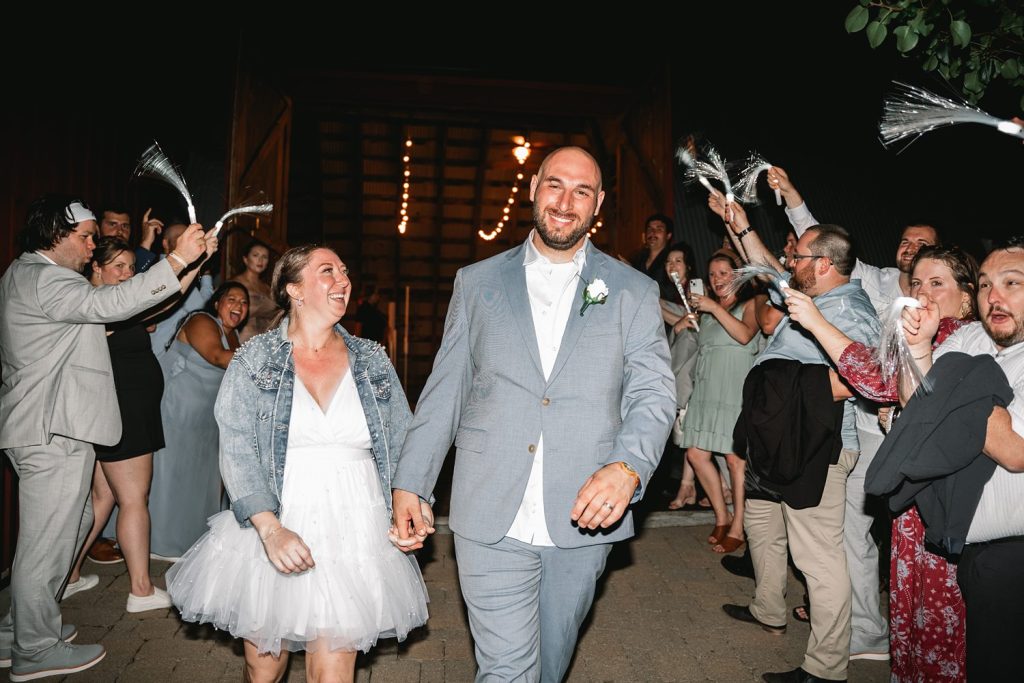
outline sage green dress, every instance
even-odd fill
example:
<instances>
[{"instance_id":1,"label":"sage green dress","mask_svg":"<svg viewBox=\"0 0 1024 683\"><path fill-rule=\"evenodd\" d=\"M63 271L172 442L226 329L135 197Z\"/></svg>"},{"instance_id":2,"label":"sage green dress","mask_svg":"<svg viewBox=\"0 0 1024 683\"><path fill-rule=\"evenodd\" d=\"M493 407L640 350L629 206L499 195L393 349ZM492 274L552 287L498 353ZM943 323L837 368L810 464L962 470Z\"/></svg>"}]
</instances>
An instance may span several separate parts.
<instances>
[{"instance_id":1,"label":"sage green dress","mask_svg":"<svg viewBox=\"0 0 1024 683\"><path fill-rule=\"evenodd\" d=\"M747 344L742 345L732 338L713 315L703 314L700 319L697 357L694 372L694 386L683 422L680 446L684 448L693 447L722 454L734 452L733 443L734 428L741 411L744 380L759 352L759 332ZM737 319L741 319L746 301L735 305L729 312Z\"/></svg>"}]
</instances>

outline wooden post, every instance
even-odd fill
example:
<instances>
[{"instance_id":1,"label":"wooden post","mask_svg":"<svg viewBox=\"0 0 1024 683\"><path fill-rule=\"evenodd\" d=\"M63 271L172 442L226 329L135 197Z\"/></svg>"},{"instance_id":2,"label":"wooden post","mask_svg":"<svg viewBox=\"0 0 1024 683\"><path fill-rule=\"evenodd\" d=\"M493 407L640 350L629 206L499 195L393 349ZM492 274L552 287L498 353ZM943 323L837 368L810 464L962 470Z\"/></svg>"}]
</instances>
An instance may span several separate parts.
<instances>
[{"instance_id":1,"label":"wooden post","mask_svg":"<svg viewBox=\"0 0 1024 683\"><path fill-rule=\"evenodd\" d=\"M403 387L408 386L409 358L409 341L410 333L409 329L410 319L410 310L411 286L405 285L405 304L404 319L403 342L403 355L404 359L403 366Z\"/></svg>"}]
</instances>

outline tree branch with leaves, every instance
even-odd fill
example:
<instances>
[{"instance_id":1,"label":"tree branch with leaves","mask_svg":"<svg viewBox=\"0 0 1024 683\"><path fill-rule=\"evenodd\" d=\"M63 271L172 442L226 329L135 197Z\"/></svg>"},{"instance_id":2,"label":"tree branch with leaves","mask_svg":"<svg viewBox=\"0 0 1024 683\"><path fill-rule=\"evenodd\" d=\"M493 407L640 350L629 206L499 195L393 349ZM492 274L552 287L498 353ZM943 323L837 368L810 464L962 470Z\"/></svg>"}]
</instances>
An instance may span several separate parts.
<instances>
[{"instance_id":1,"label":"tree branch with leaves","mask_svg":"<svg viewBox=\"0 0 1024 683\"><path fill-rule=\"evenodd\" d=\"M1004 79L1013 89L1024 89L1024 16L1019 2L1002 0L891 0L884 2L862 0L846 16L845 27L848 33L864 32L871 49L879 48L891 35L899 53L905 57L917 59L925 71L935 71L946 80L958 87L967 101L974 105L982 98L990 84L997 79ZM1024 95L1020 106L1024 110Z\"/></svg>"}]
</instances>

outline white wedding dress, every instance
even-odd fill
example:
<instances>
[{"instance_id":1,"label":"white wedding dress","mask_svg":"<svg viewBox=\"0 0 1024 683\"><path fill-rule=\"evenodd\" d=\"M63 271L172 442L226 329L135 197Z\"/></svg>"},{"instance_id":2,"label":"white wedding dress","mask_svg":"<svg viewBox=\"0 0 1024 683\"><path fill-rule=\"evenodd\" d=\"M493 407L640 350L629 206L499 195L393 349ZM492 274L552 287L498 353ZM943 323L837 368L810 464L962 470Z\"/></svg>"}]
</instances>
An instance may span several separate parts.
<instances>
[{"instance_id":1,"label":"white wedding dress","mask_svg":"<svg viewBox=\"0 0 1024 683\"><path fill-rule=\"evenodd\" d=\"M310 549L316 567L298 574L282 574L270 563L255 528L240 528L230 510L210 517L208 532L167 572L168 589L184 620L210 624L254 643L261 653L318 649L366 651L381 637L404 639L409 631L427 620L427 594L416 560L393 547L387 537L389 522L376 466L370 452L371 440L354 381L347 372L325 413L296 376L282 495L282 525L298 534Z\"/></svg>"}]
</instances>

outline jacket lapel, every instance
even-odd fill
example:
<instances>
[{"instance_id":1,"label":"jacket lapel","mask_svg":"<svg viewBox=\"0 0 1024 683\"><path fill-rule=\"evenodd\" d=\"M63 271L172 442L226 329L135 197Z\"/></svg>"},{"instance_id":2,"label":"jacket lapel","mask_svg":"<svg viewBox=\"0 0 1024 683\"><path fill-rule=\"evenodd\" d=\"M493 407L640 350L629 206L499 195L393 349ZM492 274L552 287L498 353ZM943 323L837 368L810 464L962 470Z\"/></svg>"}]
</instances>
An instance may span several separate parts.
<instances>
[{"instance_id":1,"label":"jacket lapel","mask_svg":"<svg viewBox=\"0 0 1024 683\"><path fill-rule=\"evenodd\" d=\"M527 287L523 262L523 248L513 251L501 267L501 276L508 301L512 312L512 316L524 340L524 345L530 356L538 373L543 377L543 373Z\"/></svg>"},{"instance_id":2,"label":"jacket lapel","mask_svg":"<svg viewBox=\"0 0 1024 683\"><path fill-rule=\"evenodd\" d=\"M581 317L580 310L583 304L583 292L586 286L595 279L605 277L605 256L595 248L588 238L586 246L586 262L578 280L574 297L570 310L569 317L553 367L548 380L548 386L555 380L591 319L603 304L596 304L589 307ZM610 291L609 296L614 296Z\"/></svg>"}]
</instances>

